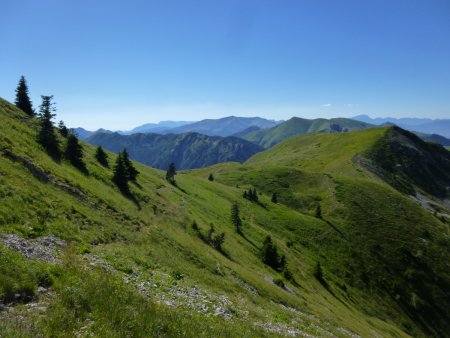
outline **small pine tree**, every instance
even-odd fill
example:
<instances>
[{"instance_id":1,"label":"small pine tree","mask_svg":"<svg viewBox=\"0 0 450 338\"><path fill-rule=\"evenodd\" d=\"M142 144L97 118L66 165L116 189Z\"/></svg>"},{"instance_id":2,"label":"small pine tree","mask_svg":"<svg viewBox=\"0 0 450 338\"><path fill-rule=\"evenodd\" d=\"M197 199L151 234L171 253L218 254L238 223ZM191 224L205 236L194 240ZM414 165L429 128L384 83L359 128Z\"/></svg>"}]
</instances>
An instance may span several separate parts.
<instances>
[{"instance_id":1,"label":"small pine tree","mask_svg":"<svg viewBox=\"0 0 450 338\"><path fill-rule=\"evenodd\" d=\"M122 192L128 193L129 189L127 177L127 172L125 164L123 160L122 153L119 153L117 157L113 171L113 176L112 180L118 187Z\"/></svg>"},{"instance_id":2,"label":"small pine tree","mask_svg":"<svg viewBox=\"0 0 450 338\"><path fill-rule=\"evenodd\" d=\"M53 96L41 96L42 100L42 104L40 106L40 128L38 136L38 141L46 150L49 154L55 158L60 158L61 154L58 142L56 136L54 132L53 124L52 120L55 115L53 112L56 110L52 101Z\"/></svg>"},{"instance_id":3,"label":"small pine tree","mask_svg":"<svg viewBox=\"0 0 450 338\"><path fill-rule=\"evenodd\" d=\"M317 280L322 283L324 281L323 276L323 270L322 270L320 262L317 262L317 264L315 268L314 275Z\"/></svg>"},{"instance_id":4,"label":"small pine tree","mask_svg":"<svg viewBox=\"0 0 450 338\"><path fill-rule=\"evenodd\" d=\"M174 163L170 163L166 173L166 180L170 182L171 184L175 184L175 180L174 178L176 174L176 170L175 165Z\"/></svg>"},{"instance_id":5,"label":"small pine tree","mask_svg":"<svg viewBox=\"0 0 450 338\"><path fill-rule=\"evenodd\" d=\"M257 192L255 188L253 190L253 200L254 202L258 202L259 200Z\"/></svg>"},{"instance_id":6,"label":"small pine tree","mask_svg":"<svg viewBox=\"0 0 450 338\"><path fill-rule=\"evenodd\" d=\"M70 134L68 137L65 151L64 152L64 157L70 161L70 163L79 169L83 171L87 171L86 166L83 160L83 149L81 145L79 143L78 139L74 134Z\"/></svg>"},{"instance_id":7,"label":"small pine tree","mask_svg":"<svg viewBox=\"0 0 450 338\"><path fill-rule=\"evenodd\" d=\"M269 266L275 269L277 269L279 264L279 257L276 246L274 244L270 236L267 236L264 241L263 244L261 251L261 257L263 262Z\"/></svg>"},{"instance_id":8,"label":"small pine tree","mask_svg":"<svg viewBox=\"0 0 450 338\"><path fill-rule=\"evenodd\" d=\"M95 157L99 163L105 167L109 168L108 157L108 156L101 146L98 146L96 150Z\"/></svg>"},{"instance_id":9,"label":"small pine tree","mask_svg":"<svg viewBox=\"0 0 450 338\"><path fill-rule=\"evenodd\" d=\"M63 121L61 120L58 125L58 128L61 135L65 138L69 135L69 131L67 127L65 125Z\"/></svg>"},{"instance_id":10,"label":"small pine tree","mask_svg":"<svg viewBox=\"0 0 450 338\"><path fill-rule=\"evenodd\" d=\"M15 105L20 109L30 116L35 116L35 112L32 106L32 103L29 97L28 92L28 86L24 76L21 76L18 85L16 89L16 94Z\"/></svg>"},{"instance_id":11,"label":"small pine tree","mask_svg":"<svg viewBox=\"0 0 450 338\"><path fill-rule=\"evenodd\" d=\"M133 165L129 158L128 152L125 148L122 153L123 162L124 162L126 168L127 178L130 181L136 181L137 176L139 173L139 172Z\"/></svg>"},{"instance_id":12,"label":"small pine tree","mask_svg":"<svg viewBox=\"0 0 450 338\"><path fill-rule=\"evenodd\" d=\"M196 221L194 220L192 223L192 228L194 231L198 231L200 230L198 225Z\"/></svg>"},{"instance_id":13,"label":"small pine tree","mask_svg":"<svg viewBox=\"0 0 450 338\"><path fill-rule=\"evenodd\" d=\"M277 202L278 204L277 193L274 192L272 195L271 202L276 204Z\"/></svg>"},{"instance_id":14,"label":"small pine tree","mask_svg":"<svg viewBox=\"0 0 450 338\"><path fill-rule=\"evenodd\" d=\"M214 182L214 178L212 173L211 173L208 178L208 180L212 182L213 180Z\"/></svg>"},{"instance_id":15,"label":"small pine tree","mask_svg":"<svg viewBox=\"0 0 450 338\"><path fill-rule=\"evenodd\" d=\"M220 252L223 252L222 246L224 242L225 238L225 234L223 231L221 234L217 235L216 236L212 238L211 245L213 247Z\"/></svg>"},{"instance_id":16,"label":"small pine tree","mask_svg":"<svg viewBox=\"0 0 450 338\"><path fill-rule=\"evenodd\" d=\"M207 234L207 241L210 245L211 242L212 244L213 234L215 231L215 229L213 225L211 224Z\"/></svg>"},{"instance_id":17,"label":"small pine tree","mask_svg":"<svg viewBox=\"0 0 450 338\"><path fill-rule=\"evenodd\" d=\"M282 271L286 266L286 259L285 255L279 255L277 246L273 242L270 236L267 236L264 241L261 250L261 257L263 262L274 269L278 271Z\"/></svg>"},{"instance_id":18,"label":"small pine tree","mask_svg":"<svg viewBox=\"0 0 450 338\"><path fill-rule=\"evenodd\" d=\"M251 188L248 190L247 197L250 201L253 201L254 200L253 191Z\"/></svg>"},{"instance_id":19,"label":"small pine tree","mask_svg":"<svg viewBox=\"0 0 450 338\"><path fill-rule=\"evenodd\" d=\"M248 195L247 191L244 191L243 196L243 198L248 199Z\"/></svg>"},{"instance_id":20,"label":"small pine tree","mask_svg":"<svg viewBox=\"0 0 450 338\"><path fill-rule=\"evenodd\" d=\"M322 215L320 203L316 208L315 215L316 218L322 218Z\"/></svg>"},{"instance_id":21,"label":"small pine tree","mask_svg":"<svg viewBox=\"0 0 450 338\"><path fill-rule=\"evenodd\" d=\"M242 229L242 221L240 217L240 213L238 204L236 203L238 202L234 202L231 209L231 220L237 232L237 233L241 234L242 232L241 227Z\"/></svg>"}]
</instances>

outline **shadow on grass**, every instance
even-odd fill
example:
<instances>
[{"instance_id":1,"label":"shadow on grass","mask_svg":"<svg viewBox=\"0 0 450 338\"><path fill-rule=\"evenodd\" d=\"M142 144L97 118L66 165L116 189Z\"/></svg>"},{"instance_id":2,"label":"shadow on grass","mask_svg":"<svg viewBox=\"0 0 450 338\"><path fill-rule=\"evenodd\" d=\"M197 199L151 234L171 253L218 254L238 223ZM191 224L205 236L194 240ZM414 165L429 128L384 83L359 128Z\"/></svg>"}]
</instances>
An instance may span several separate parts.
<instances>
[{"instance_id":1,"label":"shadow on grass","mask_svg":"<svg viewBox=\"0 0 450 338\"><path fill-rule=\"evenodd\" d=\"M168 181L171 185L175 187L185 194L188 194L187 191L180 187L176 182L177 181Z\"/></svg>"},{"instance_id":2,"label":"shadow on grass","mask_svg":"<svg viewBox=\"0 0 450 338\"><path fill-rule=\"evenodd\" d=\"M242 231L243 230L241 230L237 232L240 236L250 244L257 249L259 249L257 245L246 236Z\"/></svg>"},{"instance_id":3,"label":"shadow on grass","mask_svg":"<svg viewBox=\"0 0 450 338\"><path fill-rule=\"evenodd\" d=\"M337 232L343 237L345 238L345 236L343 232L333 224L329 221L327 220L322 218L322 220L326 222L329 225Z\"/></svg>"},{"instance_id":4,"label":"shadow on grass","mask_svg":"<svg viewBox=\"0 0 450 338\"><path fill-rule=\"evenodd\" d=\"M141 207L139 202L134 195L133 195L128 186L126 187L118 187L122 194L123 195L134 203L138 209L139 210L141 210Z\"/></svg>"}]
</instances>

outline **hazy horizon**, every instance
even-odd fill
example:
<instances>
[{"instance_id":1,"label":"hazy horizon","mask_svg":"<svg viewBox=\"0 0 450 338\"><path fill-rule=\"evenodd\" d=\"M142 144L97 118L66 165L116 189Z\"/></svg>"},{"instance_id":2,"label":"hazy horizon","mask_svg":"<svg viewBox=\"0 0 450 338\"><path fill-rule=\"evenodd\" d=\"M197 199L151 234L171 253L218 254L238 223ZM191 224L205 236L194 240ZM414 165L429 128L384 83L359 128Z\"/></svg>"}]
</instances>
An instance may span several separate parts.
<instances>
[{"instance_id":1,"label":"hazy horizon","mask_svg":"<svg viewBox=\"0 0 450 338\"><path fill-rule=\"evenodd\" d=\"M26 77L35 109L40 104L40 95L53 95L57 106L57 118L65 121L68 126L95 129L127 130L143 124L167 120L195 121L232 115L248 117L254 116L285 121L293 116L308 118L351 117L357 115L430 118L450 118L450 19L450 4L443 0L413 2L404 0L368 2L355 0L286 1L275 3L250 1L175 1L170 4L153 1L134 0L127 2L101 0L94 3L84 0L70 3L51 0L36 2L8 2L3 4L0 31L3 47L0 56L0 96L13 102L15 88L21 75Z\"/></svg>"}]
</instances>

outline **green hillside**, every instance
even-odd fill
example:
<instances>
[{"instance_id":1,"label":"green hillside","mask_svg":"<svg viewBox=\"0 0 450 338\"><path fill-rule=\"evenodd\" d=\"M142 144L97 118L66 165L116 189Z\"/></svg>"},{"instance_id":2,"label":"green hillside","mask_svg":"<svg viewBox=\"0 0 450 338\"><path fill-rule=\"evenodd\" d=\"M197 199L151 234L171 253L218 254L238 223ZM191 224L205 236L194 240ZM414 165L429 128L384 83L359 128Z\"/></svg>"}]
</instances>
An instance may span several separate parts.
<instances>
[{"instance_id":1,"label":"green hillside","mask_svg":"<svg viewBox=\"0 0 450 338\"><path fill-rule=\"evenodd\" d=\"M5 101L0 101L0 275L0 336L75 336L252 337L297 335L351 337L385 336L404 337L445 336L449 329L449 233L446 208L439 199L417 187L433 209L427 210L391 186L366 163L390 129L381 128L351 133L308 135L291 139L255 156L244 164L225 163L206 168L177 173L175 186L166 181L165 172L135 163L140 173L136 183L130 184L131 196L124 196L111 181L112 170L99 165L94 157L95 147L83 143L87 174L82 173L64 160L56 162L35 142L39 123ZM260 251L267 234L285 258L287 270L279 272L262 262ZM242 221L242 234L237 233L230 219L232 205L237 200ZM225 240L220 251L206 240L213 224L212 237L223 232ZM242 198L243 192L251 187L258 190L259 203ZM270 201L274 191L278 197L278 204ZM109 153L110 168L117 155ZM320 204L321 218L316 214ZM320 262L322 275L316 267Z\"/></svg>"},{"instance_id":2,"label":"green hillside","mask_svg":"<svg viewBox=\"0 0 450 338\"><path fill-rule=\"evenodd\" d=\"M344 118L323 119L321 118L312 120L294 117L271 128L254 131L252 131L241 137L249 141L264 147L269 148L276 144L277 144L288 138L302 134L320 132L344 132L365 129L371 127L372 125L362 122Z\"/></svg>"},{"instance_id":3,"label":"green hillside","mask_svg":"<svg viewBox=\"0 0 450 338\"><path fill-rule=\"evenodd\" d=\"M106 149L117 153L125 148L127 149L132 159L156 168L167 169L167 165L172 162L180 169L186 169L203 167L222 162L232 161L243 162L256 153L263 150L263 148L240 138L232 137L208 136L196 133L187 133L178 135L174 134L161 135L157 134L144 134L122 135L115 133L95 133L89 137L84 141L96 145L100 145Z\"/></svg>"}]
</instances>

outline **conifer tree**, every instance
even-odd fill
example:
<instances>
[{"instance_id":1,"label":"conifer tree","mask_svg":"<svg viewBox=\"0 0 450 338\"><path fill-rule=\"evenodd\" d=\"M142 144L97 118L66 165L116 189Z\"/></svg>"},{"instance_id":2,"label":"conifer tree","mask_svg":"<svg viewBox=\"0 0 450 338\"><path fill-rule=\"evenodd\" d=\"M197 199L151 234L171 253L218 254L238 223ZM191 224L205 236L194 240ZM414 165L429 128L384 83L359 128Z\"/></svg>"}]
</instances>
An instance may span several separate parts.
<instances>
[{"instance_id":1,"label":"conifer tree","mask_svg":"<svg viewBox=\"0 0 450 338\"><path fill-rule=\"evenodd\" d=\"M52 101L53 96L41 96L42 100L42 104L40 106L40 128L38 136L38 141L46 150L49 154L55 158L60 159L61 154L58 142L54 131L53 124L52 120L55 115L53 112L56 110Z\"/></svg>"},{"instance_id":2,"label":"conifer tree","mask_svg":"<svg viewBox=\"0 0 450 338\"><path fill-rule=\"evenodd\" d=\"M320 262L317 262L317 264L315 268L314 275L318 281L322 283L324 282L323 273L323 271Z\"/></svg>"},{"instance_id":3,"label":"conifer tree","mask_svg":"<svg viewBox=\"0 0 450 338\"><path fill-rule=\"evenodd\" d=\"M208 178L209 181L214 181L214 178L212 173L211 172Z\"/></svg>"},{"instance_id":4,"label":"conifer tree","mask_svg":"<svg viewBox=\"0 0 450 338\"><path fill-rule=\"evenodd\" d=\"M127 193L129 192L129 189L127 177L127 171L123 158L122 153L119 153L117 157L113 171L113 176L112 180L118 187L122 192Z\"/></svg>"},{"instance_id":5,"label":"conifer tree","mask_svg":"<svg viewBox=\"0 0 450 338\"><path fill-rule=\"evenodd\" d=\"M263 262L274 269L280 271L282 271L286 265L286 257L283 255L279 255L277 247L273 242L270 236L267 236L264 241L261 250L261 257Z\"/></svg>"},{"instance_id":6,"label":"conifer tree","mask_svg":"<svg viewBox=\"0 0 450 338\"><path fill-rule=\"evenodd\" d=\"M85 172L87 171L86 166L83 160L83 149L81 145L79 143L78 139L74 134L70 134L68 137L65 151L64 152L64 157L70 161L70 163L79 169Z\"/></svg>"},{"instance_id":7,"label":"conifer tree","mask_svg":"<svg viewBox=\"0 0 450 338\"><path fill-rule=\"evenodd\" d=\"M28 90L28 86L24 76L21 76L16 91L15 105L20 109L30 116L35 116L35 112L32 106L32 103L29 97Z\"/></svg>"},{"instance_id":8,"label":"conifer tree","mask_svg":"<svg viewBox=\"0 0 450 338\"><path fill-rule=\"evenodd\" d=\"M247 191L244 191L243 196L243 198L248 199L248 195Z\"/></svg>"},{"instance_id":9,"label":"conifer tree","mask_svg":"<svg viewBox=\"0 0 450 338\"><path fill-rule=\"evenodd\" d=\"M253 200L254 202L258 202L259 200L256 189L255 187L253 190Z\"/></svg>"},{"instance_id":10,"label":"conifer tree","mask_svg":"<svg viewBox=\"0 0 450 338\"><path fill-rule=\"evenodd\" d=\"M279 260L279 258L276 246L274 245L270 236L267 236L264 241L263 244L261 251L261 257L263 262L269 266L275 269L278 268Z\"/></svg>"},{"instance_id":11,"label":"conifer tree","mask_svg":"<svg viewBox=\"0 0 450 338\"><path fill-rule=\"evenodd\" d=\"M108 157L108 156L101 146L98 146L96 150L95 157L99 163L105 167L109 168Z\"/></svg>"},{"instance_id":12,"label":"conifer tree","mask_svg":"<svg viewBox=\"0 0 450 338\"><path fill-rule=\"evenodd\" d=\"M254 200L253 190L250 188L247 195L249 200L252 201Z\"/></svg>"},{"instance_id":13,"label":"conifer tree","mask_svg":"<svg viewBox=\"0 0 450 338\"><path fill-rule=\"evenodd\" d=\"M238 204L236 203L238 202L234 202L231 209L231 220L237 232L237 233L241 234L242 232L241 227L242 229L242 221L240 217L240 213Z\"/></svg>"},{"instance_id":14,"label":"conifer tree","mask_svg":"<svg viewBox=\"0 0 450 338\"><path fill-rule=\"evenodd\" d=\"M278 203L277 195L278 194L274 192L272 195L271 202L274 203Z\"/></svg>"},{"instance_id":15,"label":"conifer tree","mask_svg":"<svg viewBox=\"0 0 450 338\"><path fill-rule=\"evenodd\" d=\"M130 181L136 181L137 176L139 173L139 172L133 165L129 158L128 152L125 148L122 153L122 156L124 164L126 169L127 179Z\"/></svg>"},{"instance_id":16,"label":"conifer tree","mask_svg":"<svg viewBox=\"0 0 450 338\"><path fill-rule=\"evenodd\" d=\"M170 182L171 184L175 184L175 180L174 177L176 174L176 169L174 163L170 163L166 173L166 180Z\"/></svg>"},{"instance_id":17,"label":"conifer tree","mask_svg":"<svg viewBox=\"0 0 450 338\"><path fill-rule=\"evenodd\" d=\"M69 131L62 120L61 120L58 125L58 128L61 135L66 138L69 134Z\"/></svg>"},{"instance_id":18,"label":"conifer tree","mask_svg":"<svg viewBox=\"0 0 450 338\"><path fill-rule=\"evenodd\" d=\"M316 218L322 218L322 215L320 203L316 208L315 215Z\"/></svg>"}]
</instances>

